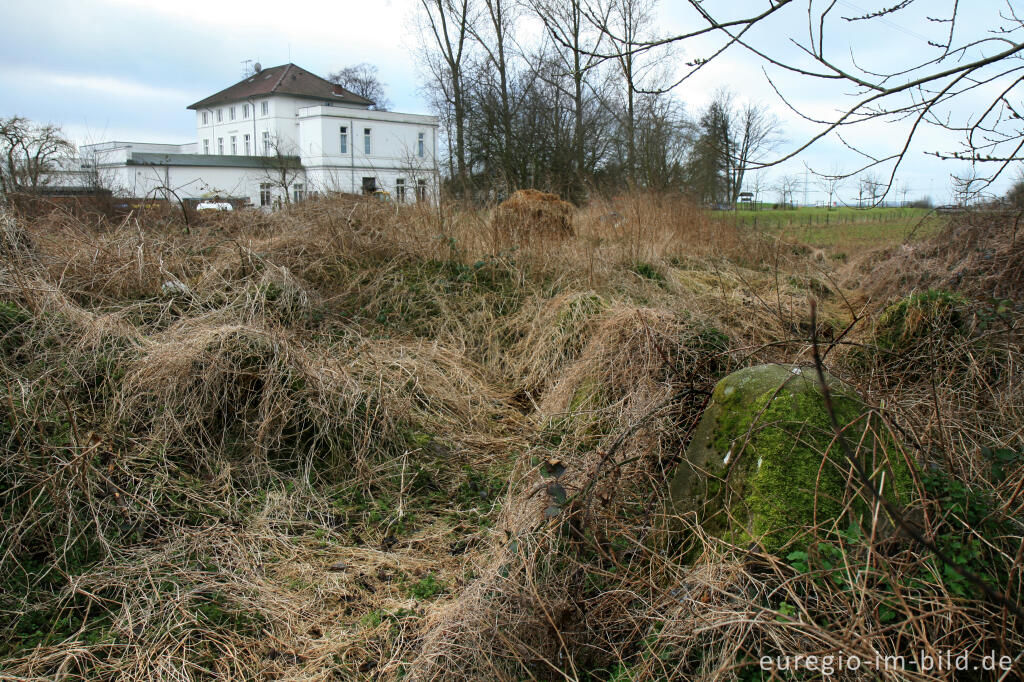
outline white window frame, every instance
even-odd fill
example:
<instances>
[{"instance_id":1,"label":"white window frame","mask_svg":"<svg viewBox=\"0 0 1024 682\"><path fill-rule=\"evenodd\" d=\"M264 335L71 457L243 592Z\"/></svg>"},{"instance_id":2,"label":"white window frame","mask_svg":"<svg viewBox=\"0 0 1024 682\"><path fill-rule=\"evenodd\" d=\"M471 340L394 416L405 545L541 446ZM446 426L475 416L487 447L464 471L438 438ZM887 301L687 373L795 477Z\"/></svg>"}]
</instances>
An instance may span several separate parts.
<instances>
[{"instance_id":1,"label":"white window frame","mask_svg":"<svg viewBox=\"0 0 1024 682\"><path fill-rule=\"evenodd\" d=\"M292 185L293 191L293 203L300 203L305 200L306 194L304 186L302 183L295 183Z\"/></svg>"},{"instance_id":2,"label":"white window frame","mask_svg":"<svg viewBox=\"0 0 1024 682\"><path fill-rule=\"evenodd\" d=\"M406 199L406 192L407 188L404 178L397 178L395 182L396 198L397 203L405 203Z\"/></svg>"},{"instance_id":3,"label":"white window frame","mask_svg":"<svg viewBox=\"0 0 1024 682\"><path fill-rule=\"evenodd\" d=\"M230 145L231 155L237 155L237 136L233 134L230 138Z\"/></svg>"},{"instance_id":4,"label":"white window frame","mask_svg":"<svg viewBox=\"0 0 1024 682\"><path fill-rule=\"evenodd\" d=\"M251 141L249 133L243 135L244 153L246 156L250 156L251 146Z\"/></svg>"},{"instance_id":5,"label":"white window frame","mask_svg":"<svg viewBox=\"0 0 1024 682\"><path fill-rule=\"evenodd\" d=\"M223 121L223 109L217 109L216 112L216 119L218 123Z\"/></svg>"},{"instance_id":6,"label":"white window frame","mask_svg":"<svg viewBox=\"0 0 1024 682\"><path fill-rule=\"evenodd\" d=\"M262 136L263 148L265 157L270 155L270 135L269 131L263 131Z\"/></svg>"},{"instance_id":7,"label":"white window frame","mask_svg":"<svg viewBox=\"0 0 1024 682\"><path fill-rule=\"evenodd\" d=\"M236 107L234 106L230 106L229 109L229 120L233 121L236 120Z\"/></svg>"},{"instance_id":8,"label":"white window frame","mask_svg":"<svg viewBox=\"0 0 1024 682\"><path fill-rule=\"evenodd\" d=\"M207 111L203 111L202 113L201 111L201 117L202 125L208 125L208 120L209 116Z\"/></svg>"},{"instance_id":9,"label":"white window frame","mask_svg":"<svg viewBox=\"0 0 1024 682\"><path fill-rule=\"evenodd\" d=\"M419 158L423 158L425 154L425 133L421 132L418 135L418 150L417 150Z\"/></svg>"},{"instance_id":10,"label":"white window frame","mask_svg":"<svg viewBox=\"0 0 1024 682\"><path fill-rule=\"evenodd\" d=\"M261 102L261 115L265 116L269 115L269 101L265 100Z\"/></svg>"},{"instance_id":11,"label":"white window frame","mask_svg":"<svg viewBox=\"0 0 1024 682\"><path fill-rule=\"evenodd\" d=\"M249 104L244 104L243 107L243 118L248 120L250 112L249 105Z\"/></svg>"},{"instance_id":12,"label":"white window frame","mask_svg":"<svg viewBox=\"0 0 1024 682\"><path fill-rule=\"evenodd\" d=\"M217 137L218 143L218 155L224 155L224 139L223 137L219 137L218 139Z\"/></svg>"},{"instance_id":13,"label":"white window frame","mask_svg":"<svg viewBox=\"0 0 1024 682\"><path fill-rule=\"evenodd\" d=\"M269 183L260 183L259 188L259 192L260 206L272 206L272 185Z\"/></svg>"},{"instance_id":14,"label":"white window frame","mask_svg":"<svg viewBox=\"0 0 1024 682\"><path fill-rule=\"evenodd\" d=\"M210 152L210 140L208 139L204 139L203 142L204 151L203 153L208 155Z\"/></svg>"},{"instance_id":15,"label":"white window frame","mask_svg":"<svg viewBox=\"0 0 1024 682\"><path fill-rule=\"evenodd\" d=\"M348 154L348 130L347 126L341 126L339 130L340 142L340 154Z\"/></svg>"},{"instance_id":16,"label":"white window frame","mask_svg":"<svg viewBox=\"0 0 1024 682\"><path fill-rule=\"evenodd\" d=\"M372 154L372 141L371 137L372 133L372 128L364 128L364 143L363 147L364 151L364 154L368 156Z\"/></svg>"}]
</instances>

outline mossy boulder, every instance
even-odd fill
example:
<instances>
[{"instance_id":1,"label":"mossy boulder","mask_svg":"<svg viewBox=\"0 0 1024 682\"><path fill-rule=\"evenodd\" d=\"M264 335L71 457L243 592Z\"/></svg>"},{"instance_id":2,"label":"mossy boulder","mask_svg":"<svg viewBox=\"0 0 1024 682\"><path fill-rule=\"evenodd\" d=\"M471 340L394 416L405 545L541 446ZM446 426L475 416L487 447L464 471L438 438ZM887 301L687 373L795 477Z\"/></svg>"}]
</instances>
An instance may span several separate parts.
<instances>
[{"instance_id":1,"label":"mossy boulder","mask_svg":"<svg viewBox=\"0 0 1024 682\"><path fill-rule=\"evenodd\" d=\"M670 512L681 515L695 513L704 530L717 537L741 543L757 540L770 552L790 543L805 545L807 528L815 524L828 526L850 511L867 514L868 502L855 494L860 488L835 437L814 368L772 364L747 368L730 374L719 382L670 485ZM883 444L876 428L866 432L870 419L860 398L832 377L826 375L837 419L847 434L846 441L872 475L876 486L893 501L906 502L913 487L909 468L891 442Z\"/></svg>"}]
</instances>

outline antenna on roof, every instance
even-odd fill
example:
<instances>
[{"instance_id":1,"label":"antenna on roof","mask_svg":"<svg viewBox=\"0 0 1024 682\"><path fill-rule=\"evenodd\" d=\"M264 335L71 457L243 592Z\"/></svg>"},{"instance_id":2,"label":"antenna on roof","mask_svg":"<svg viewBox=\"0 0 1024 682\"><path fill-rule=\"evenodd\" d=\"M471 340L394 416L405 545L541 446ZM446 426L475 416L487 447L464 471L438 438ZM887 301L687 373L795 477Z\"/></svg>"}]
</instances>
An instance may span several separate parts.
<instances>
[{"instance_id":1,"label":"antenna on roof","mask_svg":"<svg viewBox=\"0 0 1024 682\"><path fill-rule=\"evenodd\" d=\"M243 66L243 78L248 77L251 73L250 69L250 65L253 61L250 59L246 59L241 62Z\"/></svg>"},{"instance_id":2,"label":"antenna on roof","mask_svg":"<svg viewBox=\"0 0 1024 682\"><path fill-rule=\"evenodd\" d=\"M254 73L258 73L261 72L262 68L261 64L258 62L256 62L253 67L254 71Z\"/></svg>"}]
</instances>

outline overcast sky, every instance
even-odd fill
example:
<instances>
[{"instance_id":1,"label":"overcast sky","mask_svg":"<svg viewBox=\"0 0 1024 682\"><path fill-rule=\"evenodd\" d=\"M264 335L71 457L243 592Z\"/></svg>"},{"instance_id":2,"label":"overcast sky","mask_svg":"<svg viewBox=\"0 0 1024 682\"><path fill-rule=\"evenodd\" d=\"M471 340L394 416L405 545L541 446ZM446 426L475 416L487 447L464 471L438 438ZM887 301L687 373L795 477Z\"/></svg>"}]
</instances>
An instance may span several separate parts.
<instances>
[{"instance_id":1,"label":"overcast sky","mask_svg":"<svg viewBox=\"0 0 1024 682\"><path fill-rule=\"evenodd\" d=\"M0 12L0 116L21 115L34 120L57 123L79 143L117 140L183 143L195 140L195 115L184 107L243 78L243 59L259 60L266 68L291 61L319 75L362 61L377 64L395 110L429 114L412 51L418 38L411 28L417 0L301 0L285 5L257 0L45 0L25 3L6 2ZM837 18L830 33L831 52L848 64L851 45L858 64L869 69L886 69L932 54L928 41L941 40L948 26L929 21L923 11L866 26L841 20L884 5L870 0L839 0ZM674 93L692 113L698 111L718 86L728 85L741 96L768 104L784 123L788 150L812 136L817 127L801 119L776 95L762 70L763 61L739 48L716 59ZM949 174L963 168L922 155L925 150L954 149L956 139L929 128L922 132L897 178L897 187L907 186L911 197L931 195L940 203L949 199ZM769 72L792 106L806 114L832 114L845 91L774 70ZM780 174L855 168L860 160L834 138L824 141L796 159L766 172L768 185ZM806 39L807 14L801 2L792 4L750 36L753 43L798 60L796 48L787 47L786 35ZM900 139L900 124L872 124L847 133L847 140L875 154L889 153ZM994 26L1006 1L974 0L959 29L963 38ZM691 31L701 23L680 0L661 0L658 28L664 34ZM715 41L703 40L681 44L671 65L707 55ZM708 7L730 6L736 12L767 8L766 0L708 3ZM948 4L940 0L926 0L927 11L938 15ZM820 198L816 182L809 176L809 198ZM995 188L1000 191L1014 175L1015 169ZM846 197L854 193L855 182L848 182Z\"/></svg>"}]
</instances>

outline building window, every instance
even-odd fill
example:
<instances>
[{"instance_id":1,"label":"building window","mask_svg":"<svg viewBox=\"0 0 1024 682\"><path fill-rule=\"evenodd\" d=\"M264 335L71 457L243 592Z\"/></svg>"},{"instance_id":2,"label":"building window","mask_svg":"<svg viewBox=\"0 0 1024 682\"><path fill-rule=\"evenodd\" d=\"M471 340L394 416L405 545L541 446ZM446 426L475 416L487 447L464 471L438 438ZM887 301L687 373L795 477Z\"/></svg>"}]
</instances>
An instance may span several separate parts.
<instances>
[{"instance_id":1,"label":"building window","mask_svg":"<svg viewBox=\"0 0 1024 682\"><path fill-rule=\"evenodd\" d=\"M203 153L205 154L209 154L210 150L210 143L209 139L204 139L203 142Z\"/></svg>"},{"instance_id":2,"label":"building window","mask_svg":"<svg viewBox=\"0 0 1024 682\"><path fill-rule=\"evenodd\" d=\"M269 132L265 131L262 134L262 138L264 155L270 156L270 136Z\"/></svg>"},{"instance_id":3,"label":"building window","mask_svg":"<svg viewBox=\"0 0 1024 682\"><path fill-rule=\"evenodd\" d=\"M398 178L395 182L395 187L396 201L399 203L404 203L406 199L406 186L404 178Z\"/></svg>"},{"instance_id":4,"label":"building window","mask_svg":"<svg viewBox=\"0 0 1024 682\"><path fill-rule=\"evenodd\" d=\"M375 177L362 177L361 186L363 194L373 194L377 189Z\"/></svg>"},{"instance_id":5,"label":"building window","mask_svg":"<svg viewBox=\"0 0 1024 682\"><path fill-rule=\"evenodd\" d=\"M261 102L261 112L264 116L268 115L269 111L269 105L268 101L265 101Z\"/></svg>"},{"instance_id":6,"label":"building window","mask_svg":"<svg viewBox=\"0 0 1024 682\"><path fill-rule=\"evenodd\" d=\"M233 121L236 117L236 107L232 105L229 109L229 119Z\"/></svg>"},{"instance_id":7,"label":"building window","mask_svg":"<svg viewBox=\"0 0 1024 682\"><path fill-rule=\"evenodd\" d=\"M300 183L295 183L293 186L293 200L296 204L302 202L305 198L306 194L304 189L304 185Z\"/></svg>"},{"instance_id":8,"label":"building window","mask_svg":"<svg viewBox=\"0 0 1024 682\"><path fill-rule=\"evenodd\" d=\"M223 156L224 152L224 141L222 137L218 137L218 154Z\"/></svg>"},{"instance_id":9,"label":"building window","mask_svg":"<svg viewBox=\"0 0 1024 682\"><path fill-rule=\"evenodd\" d=\"M207 125L208 123L208 112L204 111L201 115L202 125Z\"/></svg>"},{"instance_id":10,"label":"building window","mask_svg":"<svg viewBox=\"0 0 1024 682\"><path fill-rule=\"evenodd\" d=\"M348 152L347 127L343 125L340 129L340 154L347 154Z\"/></svg>"},{"instance_id":11,"label":"building window","mask_svg":"<svg viewBox=\"0 0 1024 682\"><path fill-rule=\"evenodd\" d=\"M425 202L427 198L427 182L424 178L417 181L416 190L416 196L417 202Z\"/></svg>"},{"instance_id":12,"label":"building window","mask_svg":"<svg viewBox=\"0 0 1024 682\"><path fill-rule=\"evenodd\" d=\"M270 206L272 202L271 191L271 183L261 183L259 192L260 206Z\"/></svg>"},{"instance_id":13,"label":"building window","mask_svg":"<svg viewBox=\"0 0 1024 682\"><path fill-rule=\"evenodd\" d=\"M245 104L244 106L243 104L243 118L248 119L249 117L250 111L249 104Z\"/></svg>"},{"instance_id":14,"label":"building window","mask_svg":"<svg viewBox=\"0 0 1024 682\"><path fill-rule=\"evenodd\" d=\"M230 138L230 143L231 155L237 155L237 149L236 136L232 135Z\"/></svg>"},{"instance_id":15,"label":"building window","mask_svg":"<svg viewBox=\"0 0 1024 682\"><path fill-rule=\"evenodd\" d=\"M222 122L223 118L223 111L222 109L218 109L216 114L216 118L217 122Z\"/></svg>"},{"instance_id":16,"label":"building window","mask_svg":"<svg viewBox=\"0 0 1024 682\"><path fill-rule=\"evenodd\" d=\"M421 132L418 135L418 146L417 153L420 158L424 157L425 151L425 134Z\"/></svg>"},{"instance_id":17,"label":"building window","mask_svg":"<svg viewBox=\"0 0 1024 682\"><path fill-rule=\"evenodd\" d=\"M364 128L364 154L369 155L371 154L371 128Z\"/></svg>"},{"instance_id":18,"label":"building window","mask_svg":"<svg viewBox=\"0 0 1024 682\"><path fill-rule=\"evenodd\" d=\"M246 133L243 137L244 143L244 153L246 156L250 155L251 150L250 145L250 135Z\"/></svg>"}]
</instances>

